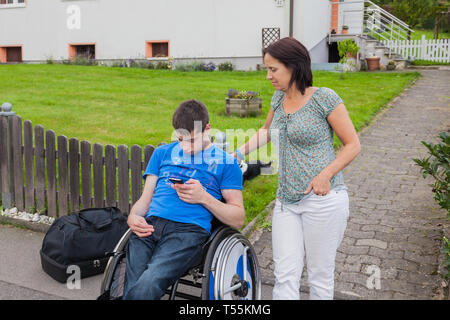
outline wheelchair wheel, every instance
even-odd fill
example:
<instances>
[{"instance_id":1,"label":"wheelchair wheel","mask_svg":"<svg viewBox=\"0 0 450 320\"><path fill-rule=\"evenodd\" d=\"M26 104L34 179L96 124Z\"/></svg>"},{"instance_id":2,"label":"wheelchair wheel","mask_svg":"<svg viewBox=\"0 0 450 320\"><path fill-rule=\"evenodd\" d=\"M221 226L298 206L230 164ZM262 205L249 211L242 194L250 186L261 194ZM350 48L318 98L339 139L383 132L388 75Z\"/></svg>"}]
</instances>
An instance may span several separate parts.
<instances>
[{"instance_id":1,"label":"wheelchair wheel","mask_svg":"<svg viewBox=\"0 0 450 320\"><path fill-rule=\"evenodd\" d=\"M221 233L216 236L209 248L205 260L204 269L205 277L202 283L202 299L207 300L261 300L261 281L256 254L252 245L242 234L235 230L230 228L225 228Z\"/></svg>"},{"instance_id":2,"label":"wheelchair wheel","mask_svg":"<svg viewBox=\"0 0 450 320\"><path fill-rule=\"evenodd\" d=\"M129 240L132 230L128 229L126 233L122 237L114 249L113 254L110 258L105 269L100 291L101 295L96 299L101 300L110 300L121 299L123 293L125 276L126 264L126 246Z\"/></svg>"}]
</instances>

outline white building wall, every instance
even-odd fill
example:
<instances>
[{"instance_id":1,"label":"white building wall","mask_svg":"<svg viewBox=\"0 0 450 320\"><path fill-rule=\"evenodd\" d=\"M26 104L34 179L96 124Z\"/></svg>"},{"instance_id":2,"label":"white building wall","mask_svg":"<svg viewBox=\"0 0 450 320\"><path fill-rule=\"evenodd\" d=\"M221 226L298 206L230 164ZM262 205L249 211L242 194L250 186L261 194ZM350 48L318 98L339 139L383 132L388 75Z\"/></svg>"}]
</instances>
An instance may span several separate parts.
<instances>
[{"instance_id":1,"label":"white building wall","mask_svg":"<svg viewBox=\"0 0 450 320\"><path fill-rule=\"evenodd\" d=\"M68 58L68 44L87 43L96 43L96 59L114 59L145 58L145 41L168 40L170 56L176 58L240 58L245 58L250 64L261 63L261 30L265 27L280 27L282 37L289 35L289 0L284 1L284 6L278 7L275 0L93 0L73 1L53 0L28 0L25 8L0 9L0 46L13 45L23 45L23 61L41 61L51 57L57 60ZM309 50L324 38L329 28L329 16L328 12L320 18L328 8L328 0L295 0L294 36L304 43ZM67 25L74 14L67 11L70 6L76 6L80 11L79 29L69 29Z\"/></svg>"},{"instance_id":2,"label":"white building wall","mask_svg":"<svg viewBox=\"0 0 450 320\"><path fill-rule=\"evenodd\" d=\"M342 26L346 24L349 28L348 31L349 34L361 34L363 30L362 29L364 17L364 1L352 0L344 0L339 3L339 11L338 30L342 30Z\"/></svg>"},{"instance_id":3,"label":"white building wall","mask_svg":"<svg viewBox=\"0 0 450 320\"><path fill-rule=\"evenodd\" d=\"M294 37L301 41L304 46L310 50L312 62L327 62L328 58L328 49L326 45L323 45L323 41L327 36L330 30L331 10L330 4L328 0L296 0L294 6Z\"/></svg>"}]
</instances>

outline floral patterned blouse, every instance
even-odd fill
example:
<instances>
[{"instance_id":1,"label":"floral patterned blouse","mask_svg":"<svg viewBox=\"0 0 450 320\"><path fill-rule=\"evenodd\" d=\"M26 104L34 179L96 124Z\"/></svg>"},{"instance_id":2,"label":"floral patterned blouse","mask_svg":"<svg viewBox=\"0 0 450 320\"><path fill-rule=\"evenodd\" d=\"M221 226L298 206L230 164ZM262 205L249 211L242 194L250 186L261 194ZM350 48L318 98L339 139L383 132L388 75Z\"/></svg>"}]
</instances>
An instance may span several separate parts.
<instances>
[{"instance_id":1,"label":"floral patterned blouse","mask_svg":"<svg viewBox=\"0 0 450 320\"><path fill-rule=\"evenodd\" d=\"M271 104L274 114L270 130L271 139L276 148L279 161L278 168L279 177L278 182L277 198L283 203L295 203L309 195L304 194L310 182L316 176L336 158L333 147L333 139L334 131L326 119L336 106L344 101L331 89L323 87L317 89L303 107L291 114L286 114L283 108L285 93L281 91L275 91L272 98ZM330 181L330 189L346 188L344 184L342 172L338 172Z\"/></svg>"}]
</instances>

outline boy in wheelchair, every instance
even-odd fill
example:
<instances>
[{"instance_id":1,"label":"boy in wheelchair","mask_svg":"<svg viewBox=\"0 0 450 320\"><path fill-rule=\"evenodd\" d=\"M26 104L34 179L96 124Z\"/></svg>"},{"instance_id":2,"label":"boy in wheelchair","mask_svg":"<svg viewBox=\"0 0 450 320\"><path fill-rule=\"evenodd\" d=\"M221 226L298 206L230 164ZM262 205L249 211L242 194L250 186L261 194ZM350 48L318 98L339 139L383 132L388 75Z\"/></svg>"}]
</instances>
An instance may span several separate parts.
<instances>
[{"instance_id":1,"label":"boy in wheelchair","mask_svg":"<svg viewBox=\"0 0 450 320\"><path fill-rule=\"evenodd\" d=\"M173 115L172 123L177 135L178 142L158 147L154 152L144 174L145 184L142 195L132 208L128 218L128 225L133 232L128 243L126 259L127 264L123 299L160 299L168 287L186 272L199 254L211 231L211 222L213 215L224 224L239 228L243 225L245 213L242 194L242 172L235 158L210 142L209 135L210 128L208 111L204 104L195 100L189 100L180 104ZM182 182L177 184L177 178Z\"/></svg>"}]
</instances>

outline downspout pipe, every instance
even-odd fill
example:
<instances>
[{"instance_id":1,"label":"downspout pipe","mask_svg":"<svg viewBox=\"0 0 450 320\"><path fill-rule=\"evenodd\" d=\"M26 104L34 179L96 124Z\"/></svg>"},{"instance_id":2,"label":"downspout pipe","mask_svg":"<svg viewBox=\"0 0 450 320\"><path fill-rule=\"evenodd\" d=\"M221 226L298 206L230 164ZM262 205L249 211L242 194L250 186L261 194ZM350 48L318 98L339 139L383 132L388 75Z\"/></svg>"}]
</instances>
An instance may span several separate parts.
<instances>
[{"instance_id":1,"label":"downspout pipe","mask_svg":"<svg viewBox=\"0 0 450 320\"><path fill-rule=\"evenodd\" d=\"M294 7L294 0L290 0L289 13L289 36L292 37L293 37L293 25Z\"/></svg>"}]
</instances>

